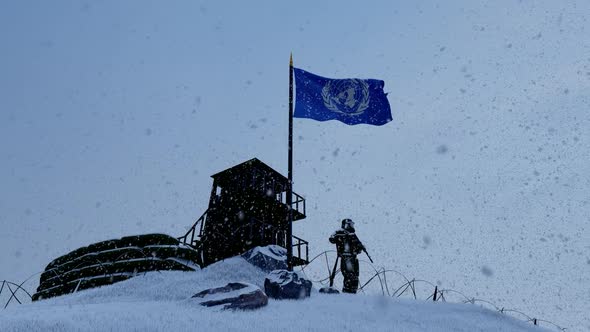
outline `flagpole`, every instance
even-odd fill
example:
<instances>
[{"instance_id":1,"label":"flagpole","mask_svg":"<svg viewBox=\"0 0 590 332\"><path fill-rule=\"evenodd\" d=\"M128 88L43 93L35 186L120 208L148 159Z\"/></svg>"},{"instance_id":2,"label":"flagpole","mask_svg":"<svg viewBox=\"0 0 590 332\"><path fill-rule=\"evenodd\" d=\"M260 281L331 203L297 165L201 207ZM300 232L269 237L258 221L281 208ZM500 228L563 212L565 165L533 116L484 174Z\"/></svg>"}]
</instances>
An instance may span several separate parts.
<instances>
[{"instance_id":1,"label":"flagpole","mask_svg":"<svg viewBox=\"0 0 590 332\"><path fill-rule=\"evenodd\" d=\"M293 259L292 236L292 198L293 156L293 63L292 52L290 56L289 73L289 123L288 146L288 179L286 203L288 211L287 214L287 237L286 241L287 251L287 263L289 272L293 270Z\"/></svg>"}]
</instances>

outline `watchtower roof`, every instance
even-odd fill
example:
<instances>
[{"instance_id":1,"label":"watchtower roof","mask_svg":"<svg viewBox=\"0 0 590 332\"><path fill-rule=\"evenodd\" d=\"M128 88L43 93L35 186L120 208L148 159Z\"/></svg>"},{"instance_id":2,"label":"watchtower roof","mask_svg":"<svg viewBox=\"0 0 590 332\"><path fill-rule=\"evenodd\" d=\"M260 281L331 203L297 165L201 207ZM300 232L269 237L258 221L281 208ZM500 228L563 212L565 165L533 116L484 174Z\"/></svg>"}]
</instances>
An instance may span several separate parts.
<instances>
[{"instance_id":1,"label":"watchtower roof","mask_svg":"<svg viewBox=\"0 0 590 332\"><path fill-rule=\"evenodd\" d=\"M280 173L258 159L257 158L253 158L249 160L212 175L211 176L215 181L221 185L225 182L230 182L234 180L237 175L241 175L254 174L254 173L270 175L274 180L278 182L282 185L286 187L288 183L288 179Z\"/></svg>"}]
</instances>

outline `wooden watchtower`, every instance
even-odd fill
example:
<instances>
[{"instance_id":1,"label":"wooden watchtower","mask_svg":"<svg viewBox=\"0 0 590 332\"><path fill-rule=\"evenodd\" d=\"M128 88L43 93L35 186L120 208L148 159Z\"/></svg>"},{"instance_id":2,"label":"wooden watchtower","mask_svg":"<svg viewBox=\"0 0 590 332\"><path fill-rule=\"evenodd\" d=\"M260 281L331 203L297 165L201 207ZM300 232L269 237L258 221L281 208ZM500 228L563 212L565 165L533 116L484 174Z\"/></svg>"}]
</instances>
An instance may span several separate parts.
<instances>
[{"instance_id":1,"label":"wooden watchtower","mask_svg":"<svg viewBox=\"0 0 590 332\"><path fill-rule=\"evenodd\" d=\"M202 260L201 265L206 266L220 260L237 255L257 246L263 246L272 244L286 247L286 242L288 207L286 203L286 195L288 179L278 172L258 159L254 158L213 175L213 184L208 209L186 234L180 240L200 250ZM293 259L294 265L306 264L308 260L308 242L293 235ZM305 199L293 192L292 207L292 218L294 222L305 218Z\"/></svg>"}]
</instances>

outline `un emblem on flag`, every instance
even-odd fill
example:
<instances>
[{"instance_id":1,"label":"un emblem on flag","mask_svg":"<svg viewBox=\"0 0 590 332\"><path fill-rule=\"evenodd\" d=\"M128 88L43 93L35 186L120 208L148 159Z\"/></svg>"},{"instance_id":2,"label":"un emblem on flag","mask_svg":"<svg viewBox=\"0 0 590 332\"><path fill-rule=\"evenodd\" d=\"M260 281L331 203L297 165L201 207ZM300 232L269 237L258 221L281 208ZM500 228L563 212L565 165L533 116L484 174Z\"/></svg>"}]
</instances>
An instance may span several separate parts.
<instances>
[{"instance_id":1,"label":"un emblem on flag","mask_svg":"<svg viewBox=\"0 0 590 332\"><path fill-rule=\"evenodd\" d=\"M341 80L329 80L322 89L322 96L325 107L334 112L352 116L353 115L361 115L369 106L369 86L364 80L358 79L345 79Z\"/></svg>"}]
</instances>

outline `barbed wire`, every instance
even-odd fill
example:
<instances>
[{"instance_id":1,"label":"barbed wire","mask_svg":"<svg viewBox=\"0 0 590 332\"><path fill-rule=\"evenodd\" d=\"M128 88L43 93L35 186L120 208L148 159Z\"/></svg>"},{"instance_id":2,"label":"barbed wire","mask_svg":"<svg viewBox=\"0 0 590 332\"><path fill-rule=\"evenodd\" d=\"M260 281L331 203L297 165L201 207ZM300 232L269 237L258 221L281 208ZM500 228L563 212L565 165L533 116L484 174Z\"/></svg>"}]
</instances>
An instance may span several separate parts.
<instances>
[{"instance_id":1,"label":"barbed wire","mask_svg":"<svg viewBox=\"0 0 590 332\"><path fill-rule=\"evenodd\" d=\"M364 293L367 287L377 280L379 281L382 295L399 298L405 294L409 294L414 300L420 300L416 286L416 284L424 284L434 288L434 290L428 292L429 296L423 299L427 301L457 303L478 305L483 307L485 305L491 307L491 309L502 314L507 314L514 318L529 322L537 326L542 324L547 324L560 331L565 331L568 329L550 321L529 316L518 310L501 307L490 301L473 297L469 297L462 292L452 289L441 289L435 284L426 280L414 278L410 279L400 272L393 269L377 268L370 262L363 260L358 261L368 264L375 273L368 278L368 279L358 290ZM298 271L301 272L307 277L305 270L320 256L324 256L328 270L328 277L315 280L308 278L310 281L321 284L322 286L326 285L326 281L342 273L339 269L335 270L334 276L331 275L328 253L333 253L336 251L328 250L318 254ZM387 273L394 274L402 278L404 282L391 293L387 279ZM463 299L456 301L450 301L448 294L455 294L460 295ZM513 315L518 313L520 316Z\"/></svg>"},{"instance_id":2,"label":"barbed wire","mask_svg":"<svg viewBox=\"0 0 590 332\"><path fill-rule=\"evenodd\" d=\"M7 280L3 280L1 285L0 288L0 297L6 288L10 293L10 296L8 300L5 304L3 308L4 309L6 309L13 299L19 303L20 304L22 304L22 302L19 298L17 294L20 290L21 291L26 295L28 296L29 300L32 300L32 295L24 288L21 286L25 283L18 284ZM15 286L15 289L11 288Z\"/></svg>"},{"instance_id":3,"label":"barbed wire","mask_svg":"<svg viewBox=\"0 0 590 332\"><path fill-rule=\"evenodd\" d=\"M538 326L541 323L547 324L561 331L565 331L568 329L550 321L532 317L518 310L498 306L492 302L487 300L470 297L459 291L452 289L439 289L437 285L429 281L415 278L410 279L402 273L394 269L377 268L370 262L363 260L358 261L370 266L374 273L358 290L366 294L365 289L377 279L383 296L387 295L391 297L400 297L407 293L411 293L411 295L415 300L419 300L416 284L425 284L434 288L424 300L436 302L450 302L444 294L459 294L463 299L453 303L474 304L485 304L490 306L496 311L502 314L508 314L514 318L525 317L520 319ZM330 268L328 253L337 253L333 250L327 250L315 256L306 264L302 266L299 271L305 275L310 281L324 285L331 279L332 272ZM2 280L0 288L0 298L4 291L10 292L10 296L2 309L6 309L13 299L19 304L23 304L18 295L19 291L31 301L33 297L23 286L27 282L37 275L47 272L53 272L60 281L62 280L61 275L55 270L59 270L59 266L44 271L38 272L32 275L19 284L6 280ZM325 258L326 265L328 276L324 278L316 279L309 278L305 270L322 256ZM394 290L396 291L391 292L387 280L388 273L401 277L405 281ZM112 275L112 273L106 273L105 265L114 261L103 262L94 255L90 255L84 259L89 258L97 263L105 272L104 276ZM137 248L144 258L151 260L156 258L147 255L141 250ZM157 268L153 270L144 271L144 275L148 272L162 272ZM69 271L74 270L86 262L82 261ZM337 268L334 272L334 278L342 272ZM130 253L125 253L117 257L116 261ZM77 287L70 293L74 293L78 291ZM521 315L518 317L513 315L515 314Z\"/></svg>"},{"instance_id":4,"label":"barbed wire","mask_svg":"<svg viewBox=\"0 0 590 332\"><path fill-rule=\"evenodd\" d=\"M22 286L36 276L45 273L52 273L56 275L51 278L57 278L61 284L65 284L61 273L66 272L71 272L76 270L80 267L87 268L92 266L85 265L90 261L96 263L104 272L104 274L95 276L96 277L113 277L114 273L108 271L105 265L111 264L129 256L131 252L127 252L118 256L113 260L101 261L96 255L88 254L73 260L74 261L79 260L78 264L71 268L65 271L61 271L61 265L45 270L33 274L19 284L6 280L1 281L0 292L0 299L4 291L9 292L10 296L2 309L6 309L13 299L19 304L23 304L17 293L20 291L24 293L31 302L34 297ZM142 258L148 261L154 261L159 259L157 258L146 254L140 248L134 247L127 247L125 248L141 254ZM152 270L146 270L142 272L132 272L134 276L140 273L144 275L150 272L155 272L162 273L160 268L155 268ZM71 293L76 293L79 289L80 283L86 278L80 278L76 287ZM11 288L15 286L15 290Z\"/></svg>"}]
</instances>

